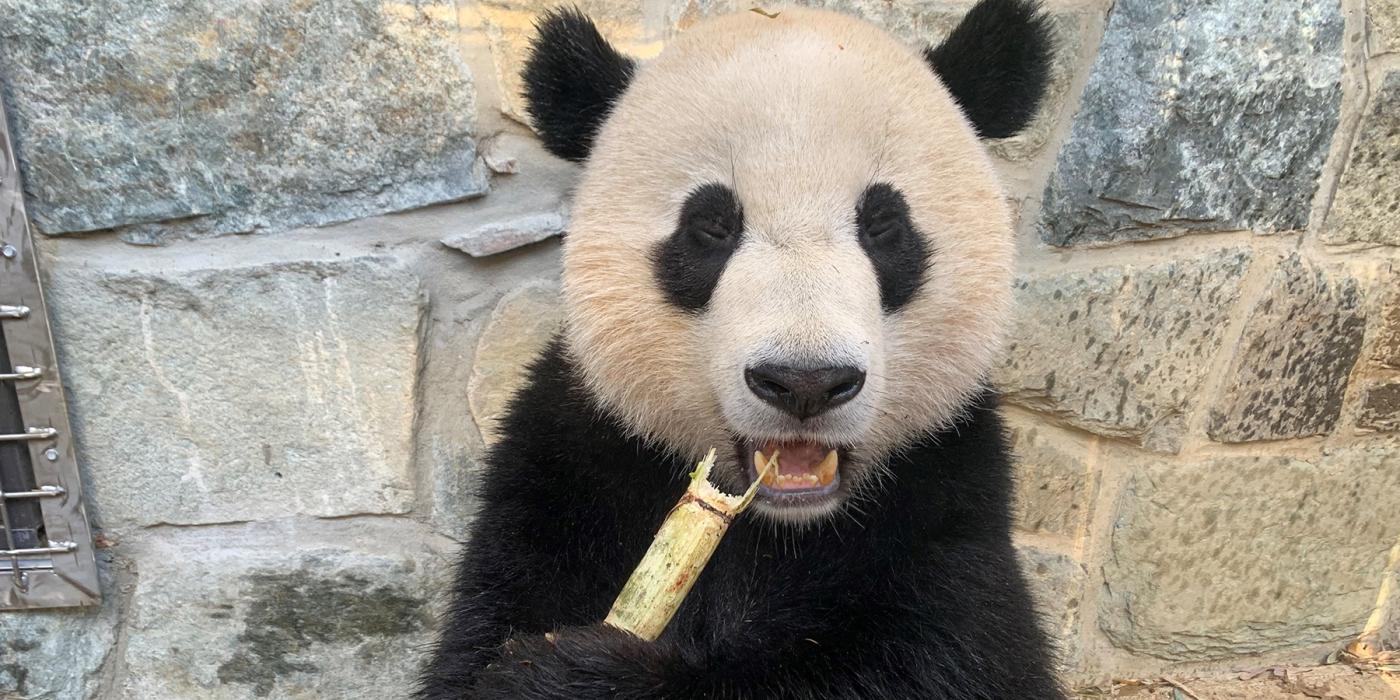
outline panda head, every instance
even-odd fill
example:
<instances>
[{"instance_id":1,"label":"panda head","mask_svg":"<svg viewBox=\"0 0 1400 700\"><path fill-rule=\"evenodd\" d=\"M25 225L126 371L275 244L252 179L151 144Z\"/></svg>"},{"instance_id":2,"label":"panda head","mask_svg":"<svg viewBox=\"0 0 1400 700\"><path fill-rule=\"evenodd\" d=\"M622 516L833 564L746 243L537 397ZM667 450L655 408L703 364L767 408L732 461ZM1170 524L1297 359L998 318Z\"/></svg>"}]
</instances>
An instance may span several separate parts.
<instances>
[{"instance_id":1,"label":"panda head","mask_svg":"<svg viewBox=\"0 0 1400 700\"><path fill-rule=\"evenodd\" d=\"M616 52L581 13L565 10L545 16L524 73L529 112L547 147L558 156L585 162L563 251L567 347L593 394L633 432L690 460L718 447L717 482L737 492L754 477L756 462L778 450L781 473L761 488L757 511L780 521L811 522L876 489L889 456L950 425L982 388L1006 322L1013 262L1013 226L981 138L1012 136L1031 119L1044 89L1048 46L1046 22L1029 0L983 0L942 45L921 51L903 45L873 26L839 14L790 7L775 13L745 12L709 21L683 33L655 59L641 65Z\"/></svg>"}]
</instances>

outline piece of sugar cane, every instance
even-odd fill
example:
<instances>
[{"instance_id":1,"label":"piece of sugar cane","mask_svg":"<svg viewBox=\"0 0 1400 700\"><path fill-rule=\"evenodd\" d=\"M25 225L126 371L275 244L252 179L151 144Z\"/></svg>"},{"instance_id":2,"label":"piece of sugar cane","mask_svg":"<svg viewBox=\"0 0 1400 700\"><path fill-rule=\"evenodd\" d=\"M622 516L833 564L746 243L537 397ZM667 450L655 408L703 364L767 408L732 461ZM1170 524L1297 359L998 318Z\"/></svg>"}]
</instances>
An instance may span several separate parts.
<instances>
[{"instance_id":1,"label":"piece of sugar cane","mask_svg":"<svg viewBox=\"0 0 1400 700\"><path fill-rule=\"evenodd\" d=\"M740 496L731 496L716 489L707 479L715 460L715 450L711 450L691 474L691 481L685 493L663 522L643 558L623 587L604 622L648 641L657 639L677 610L705 566L733 519L749 506L764 475L777 467L777 451L769 458L763 474Z\"/></svg>"}]
</instances>

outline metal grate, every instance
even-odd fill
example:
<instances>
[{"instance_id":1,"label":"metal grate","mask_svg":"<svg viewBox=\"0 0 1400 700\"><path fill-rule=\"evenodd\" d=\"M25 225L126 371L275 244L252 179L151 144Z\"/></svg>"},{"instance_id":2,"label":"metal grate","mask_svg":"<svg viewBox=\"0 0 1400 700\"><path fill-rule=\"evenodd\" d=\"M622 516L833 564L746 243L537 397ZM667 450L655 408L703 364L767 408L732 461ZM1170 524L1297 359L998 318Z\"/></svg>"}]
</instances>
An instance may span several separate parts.
<instances>
[{"instance_id":1,"label":"metal grate","mask_svg":"<svg viewBox=\"0 0 1400 700\"><path fill-rule=\"evenodd\" d=\"M24 205L19 172L3 109L0 103L0 610L97 605L101 600L90 532L81 500L81 488L65 402Z\"/></svg>"}]
</instances>

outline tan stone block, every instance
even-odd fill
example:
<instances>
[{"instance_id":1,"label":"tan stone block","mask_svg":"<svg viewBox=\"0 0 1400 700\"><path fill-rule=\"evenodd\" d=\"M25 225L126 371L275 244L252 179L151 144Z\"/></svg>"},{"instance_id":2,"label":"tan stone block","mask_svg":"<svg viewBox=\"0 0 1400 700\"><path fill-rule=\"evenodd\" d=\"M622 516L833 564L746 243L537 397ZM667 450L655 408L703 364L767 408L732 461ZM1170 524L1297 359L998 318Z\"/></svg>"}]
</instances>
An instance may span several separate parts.
<instances>
[{"instance_id":1,"label":"tan stone block","mask_svg":"<svg viewBox=\"0 0 1400 700\"><path fill-rule=\"evenodd\" d=\"M1365 330L1363 299L1357 280L1344 273L1326 270L1292 255L1277 266L1267 290L1251 312L1219 397L1212 409L1208 431L1211 438L1226 443L1301 437L1330 433L1339 418L1349 378L1358 357Z\"/></svg>"},{"instance_id":2,"label":"tan stone block","mask_svg":"<svg viewBox=\"0 0 1400 700\"><path fill-rule=\"evenodd\" d=\"M1400 534L1400 480L1400 446L1345 449L1308 462L1284 457L1214 457L1189 463L1153 462L1135 468L1119 500L1103 569L1104 585L1099 607L1099 625L1116 646L1130 651L1171 660L1215 659L1345 641L1360 633L1374 608L1391 549Z\"/></svg>"},{"instance_id":3,"label":"tan stone block","mask_svg":"<svg viewBox=\"0 0 1400 700\"><path fill-rule=\"evenodd\" d=\"M1023 530L1072 538L1077 537L1090 516L1098 481L1097 475L1088 473L1084 454L1075 450L1074 446L1049 440L1043 433L1047 429L1028 422L1021 424L1013 422L1010 433L1014 451L1016 486L1016 514L1018 525Z\"/></svg>"},{"instance_id":4,"label":"tan stone block","mask_svg":"<svg viewBox=\"0 0 1400 700\"><path fill-rule=\"evenodd\" d=\"M1126 439L1160 450L1171 451L1179 446L1188 412L1219 350L1230 309L1238 297L1241 280L1251 256L1242 249L1226 249L1190 258L1149 265L1123 265L1021 280L1016 283L1018 312L1002 365L993 371L993 380L1009 401L1053 415L1068 423L1099 434Z\"/></svg>"},{"instance_id":5,"label":"tan stone block","mask_svg":"<svg viewBox=\"0 0 1400 700\"><path fill-rule=\"evenodd\" d=\"M1018 546L1018 552L1022 569L1028 581L1042 621L1042 626L1056 647L1058 669L1062 675L1072 674L1081 664L1082 656L1078 641L1077 630L1086 572L1083 566L1069 555L1033 546Z\"/></svg>"},{"instance_id":6,"label":"tan stone block","mask_svg":"<svg viewBox=\"0 0 1400 700\"><path fill-rule=\"evenodd\" d=\"M559 329L564 317L557 288L542 284L530 284L511 291L497 304L479 338L468 388L468 405L484 441L488 446L495 442L497 424L504 416L510 401L526 380L526 366L535 358Z\"/></svg>"},{"instance_id":7,"label":"tan stone block","mask_svg":"<svg viewBox=\"0 0 1400 700\"><path fill-rule=\"evenodd\" d=\"M1400 71L1391 71L1376 82L1379 86L1363 118L1337 189L1322 235L1323 242L1334 244L1350 243L1400 245L1400 161L1394 157L1400 150Z\"/></svg>"}]
</instances>

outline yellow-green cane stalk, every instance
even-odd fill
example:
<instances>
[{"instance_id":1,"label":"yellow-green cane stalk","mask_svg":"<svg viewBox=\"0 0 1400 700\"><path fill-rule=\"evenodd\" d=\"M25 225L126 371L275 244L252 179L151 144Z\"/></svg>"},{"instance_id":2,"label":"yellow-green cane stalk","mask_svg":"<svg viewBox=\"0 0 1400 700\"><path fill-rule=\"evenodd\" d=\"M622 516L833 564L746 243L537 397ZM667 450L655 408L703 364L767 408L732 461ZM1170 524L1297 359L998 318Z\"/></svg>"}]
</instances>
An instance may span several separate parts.
<instances>
[{"instance_id":1,"label":"yellow-green cane stalk","mask_svg":"<svg viewBox=\"0 0 1400 700\"><path fill-rule=\"evenodd\" d=\"M710 558L730 524L751 502L764 475L777 466L777 452L770 457L763 474L741 496L732 496L719 491L707 479L715 460L715 450L711 450L691 474L691 481L685 493L663 522L643 558L623 587L604 622L648 641L657 639L676 612Z\"/></svg>"}]
</instances>

